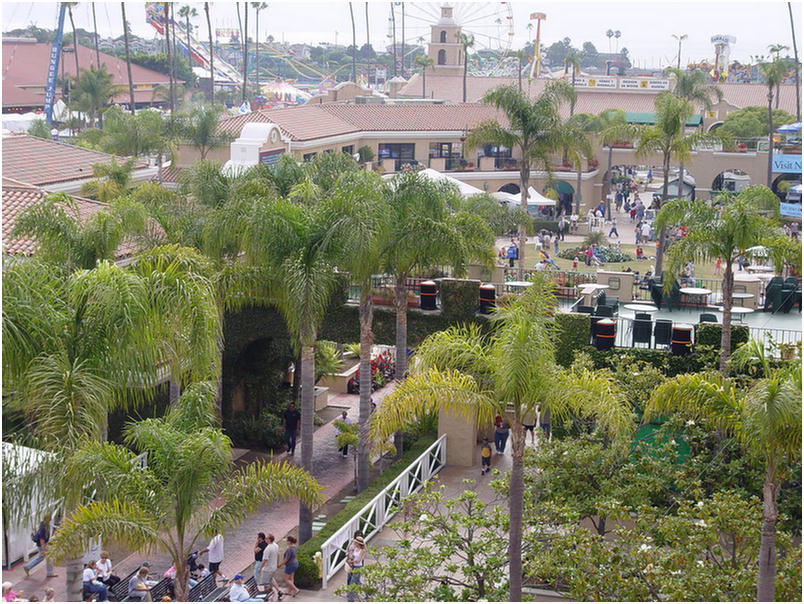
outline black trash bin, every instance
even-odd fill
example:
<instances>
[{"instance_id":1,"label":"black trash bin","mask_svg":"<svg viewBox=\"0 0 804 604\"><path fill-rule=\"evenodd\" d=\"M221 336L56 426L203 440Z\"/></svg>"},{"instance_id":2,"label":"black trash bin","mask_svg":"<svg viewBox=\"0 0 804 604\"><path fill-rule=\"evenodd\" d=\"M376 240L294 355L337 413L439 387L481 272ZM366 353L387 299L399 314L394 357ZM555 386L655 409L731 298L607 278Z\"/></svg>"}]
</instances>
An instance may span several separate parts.
<instances>
[{"instance_id":1,"label":"black trash bin","mask_svg":"<svg viewBox=\"0 0 804 604\"><path fill-rule=\"evenodd\" d=\"M496 308L496 287L492 284L484 284L480 286L480 312L484 314L490 314Z\"/></svg>"},{"instance_id":2,"label":"black trash bin","mask_svg":"<svg viewBox=\"0 0 804 604\"><path fill-rule=\"evenodd\" d=\"M614 346L616 334L616 323L614 320L607 318L603 318L596 323L595 328L596 332L595 343L596 350L611 350Z\"/></svg>"},{"instance_id":3,"label":"black trash bin","mask_svg":"<svg viewBox=\"0 0 804 604\"><path fill-rule=\"evenodd\" d=\"M672 354L680 356L690 354L692 347L692 338L693 326L689 324L679 323L673 325L672 332L671 348Z\"/></svg>"},{"instance_id":4,"label":"black trash bin","mask_svg":"<svg viewBox=\"0 0 804 604\"><path fill-rule=\"evenodd\" d=\"M423 281L420 285L420 308L423 310L437 310L436 299L436 283L433 281Z\"/></svg>"}]
</instances>

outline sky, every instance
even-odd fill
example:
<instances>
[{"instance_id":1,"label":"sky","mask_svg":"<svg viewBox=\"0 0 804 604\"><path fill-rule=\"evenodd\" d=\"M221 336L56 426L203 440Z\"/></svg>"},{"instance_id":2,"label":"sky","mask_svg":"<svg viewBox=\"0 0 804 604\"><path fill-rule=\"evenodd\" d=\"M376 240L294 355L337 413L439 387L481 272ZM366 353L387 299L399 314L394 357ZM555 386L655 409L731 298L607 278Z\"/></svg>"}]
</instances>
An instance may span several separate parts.
<instances>
[{"instance_id":1,"label":"sky","mask_svg":"<svg viewBox=\"0 0 804 604\"><path fill-rule=\"evenodd\" d=\"M451 2L457 15L472 21L475 37L497 47L497 40L509 40L504 24L512 22L512 46L517 49L535 36L536 28L527 29L531 12L542 12L548 17L541 23L541 40L546 46L568 36L577 48L585 41L591 41L601 53L626 47L633 63L640 66L663 67L676 62L678 43L672 36L686 34L681 50L682 62L715 59L710 37L718 33L736 36L730 59L748 63L753 55L768 55L768 45L780 43L792 47L787 3L776 0L687 1L665 2L654 0L615 2L586 2L567 0L561 2L515 1L509 3L511 20L505 3ZM294 1L271 2L260 14L260 40L272 34L277 41L351 44L351 28L348 3L339 1L322 2ZM57 2L6 2L0 3L2 30L6 31L33 23L41 27L54 28L57 21ZM390 1L370 1L368 5L371 43L376 48L389 43ZM414 40L420 36L428 36L430 14L438 10L439 3L406 3L406 38ZM95 2L97 22L101 36L118 36L122 34L120 2ZM145 2L126 2L126 12L134 33L150 40L157 33L145 20ZM211 2L212 28L238 28L235 2ZM91 2L83 2L73 9L76 26L92 30ZM353 2L359 47L366 41L365 2ZM792 6L797 28L797 44L801 47L802 2L793 2ZM206 28L202 2L188 3L199 12L194 21L206 39ZM622 32L619 40L606 38L605 32L610 29ZM249 33L254 38L254 12L249 9ZM396 6L397 33L401 37L401 8Z\"/></svg>"}]
</instances>

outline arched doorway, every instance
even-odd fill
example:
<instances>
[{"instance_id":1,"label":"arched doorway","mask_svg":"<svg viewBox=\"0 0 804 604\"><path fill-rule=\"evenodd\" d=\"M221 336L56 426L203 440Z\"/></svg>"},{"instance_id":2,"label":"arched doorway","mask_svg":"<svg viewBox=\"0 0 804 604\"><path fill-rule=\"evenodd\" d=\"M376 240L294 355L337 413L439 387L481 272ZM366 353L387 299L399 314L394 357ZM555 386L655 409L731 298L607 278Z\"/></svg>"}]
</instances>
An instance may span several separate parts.
<instances>
[{"instance_id":1,"label":"arched doorway","mask_svg":"<svg viewBox=\"0 0 804 604\"><path fill-rule=\"evenodd\" d=\"M791 187L801 183L802 179L801 174L789 173L781 174L772 181L771 190L779 197L782 202L786 201L787 193Z\"/></svg>"},{"instance_id":2,"label":"arched doorway","mask_svg":"<svg viewBox=\"0 0 804 604\"><path fill-rule=\"evenodd\" d=\"M708 128L707 132L712 132L723 125L724 121L719 121L714 123Z\"/></svg>"},{"instance_id":3,"label":"arched doorway","mask_svg":"<svg viewBox=\"0 0 804 604\"><path fill-rule=\"evenodd\" d=\"M520 194L521 190L519 185L514 183L507 183L501 187L498 191L516 195Z\"/></svg>"},{"instance_id":4,"label":"arched doorway","mask_svg":"<svg viewBox=\"0 0 804 604\"><path fill-rule=\"evenodd\" d=\"M573 209L575 194L575 190L572 185L565 181L556 181L553 185L552 189L558 194L558 200L556 206L557 211L568 215L573 213Z\"/></svg>"},{"instance_id":5,"label":"arched doorway","mask_svg":"<svg viewBox=\"0 0 804 604\"><path fill-rule=\"evenodd\" d=\"M742 170L738 169L729 169L721 172L714 178L711 187L713 195L720 191L739 192L750 186L751 182L750 176Z\"/></svg>"}]
</instances>

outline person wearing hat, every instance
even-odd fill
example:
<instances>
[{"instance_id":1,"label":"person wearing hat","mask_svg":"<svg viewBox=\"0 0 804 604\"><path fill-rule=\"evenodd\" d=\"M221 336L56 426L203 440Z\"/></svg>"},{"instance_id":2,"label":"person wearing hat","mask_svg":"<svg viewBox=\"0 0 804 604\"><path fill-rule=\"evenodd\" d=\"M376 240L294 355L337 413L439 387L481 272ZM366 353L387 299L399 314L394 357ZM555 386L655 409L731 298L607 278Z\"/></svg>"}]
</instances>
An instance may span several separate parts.
<instances>
[{"instance_id":1,"label":"person wearing hat","mask_svg":"<svg viewBox=\"0 0 804 604\"><path fill-rule=\"evenodd\" d=\"M360 535L356 535L351 543L355 546L347 556L346 562L348 570L347 579L347 586L352 585L361 585L361 573L364 562L365 552L366 554L364 538ZM347 597L347 601L353 602L355 598L354 591L349 590Z\"/></svg>"},{"instance_id":2,"label":"person wearing hat","mask_svg":"<svg viewBox=\"0 0 804 604\"><path fill-rule=\"evenodd\" d=\"M239 573L233 576L233 582L234 582L230 588L229 595L229 601L234 602L263 602L263 599L251 598L248 589L243 585L244 575Z\"/></svg>"},{"instance_id":3,"label":"person wearing hat","mask_svg":"<svg viewBox=\"0 0 804 604\"><path fill-rule=\"evenodd\" d=\"M483 437L481 447L481 475L485 474L490 470L490 466L492 453L491 448L488 437Z\"/></svg>"},{"instance_id":4,"label":"person wearing hat","mask_svg":"<svg viewBox=\"0 0 804 604\"><path fill-rule=\"evenodd\" d=\"M145 601L150 600L150 587L147 582L148 573L150 565L146 562L144 562L139 569L137 573L130 578L128 589L128 599L135 601Z\"/></svg>"}]
</instances>

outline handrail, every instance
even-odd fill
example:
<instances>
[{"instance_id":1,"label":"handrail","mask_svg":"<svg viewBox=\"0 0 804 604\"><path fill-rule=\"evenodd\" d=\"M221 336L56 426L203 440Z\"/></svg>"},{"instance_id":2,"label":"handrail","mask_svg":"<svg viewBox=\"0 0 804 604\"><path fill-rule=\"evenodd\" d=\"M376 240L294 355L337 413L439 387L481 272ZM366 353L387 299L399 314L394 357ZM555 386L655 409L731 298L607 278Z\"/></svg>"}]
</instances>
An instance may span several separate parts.
<instances>
[{"instance_id":1,"label":"handrail","mask_svg":"<svg viewBox=\"0 0 804 604\"><path fill-rule=\"evenodd\" d=\"M365 506L328 539L321 545L322 563L322 587L326 590L327 582L345 565L347 548L353 537L356 530L361 530L366 542L380 532L399 510L398 507L404 498L418 491L441 469L446 465L446 435L442 435L425 451Z\"/></svg>"}]
</instances>

